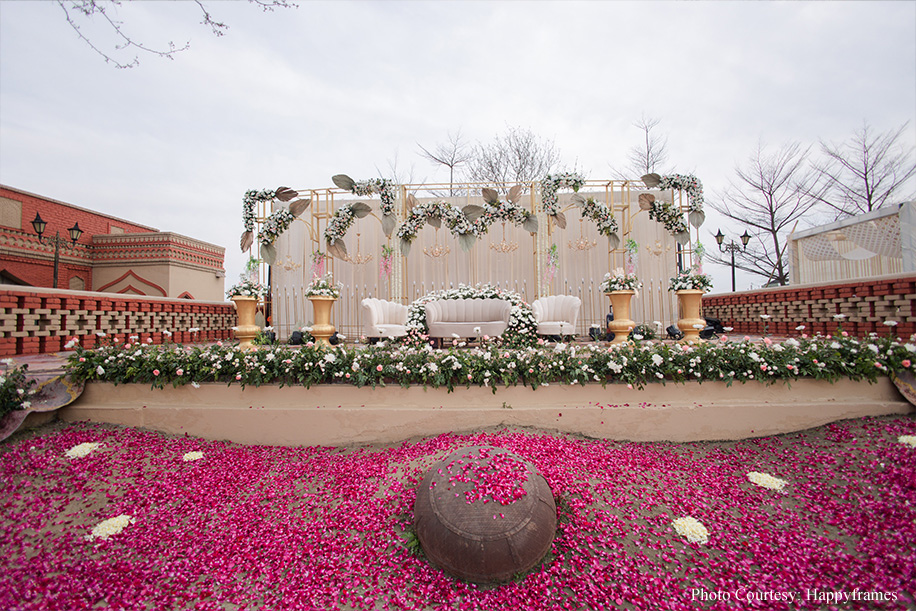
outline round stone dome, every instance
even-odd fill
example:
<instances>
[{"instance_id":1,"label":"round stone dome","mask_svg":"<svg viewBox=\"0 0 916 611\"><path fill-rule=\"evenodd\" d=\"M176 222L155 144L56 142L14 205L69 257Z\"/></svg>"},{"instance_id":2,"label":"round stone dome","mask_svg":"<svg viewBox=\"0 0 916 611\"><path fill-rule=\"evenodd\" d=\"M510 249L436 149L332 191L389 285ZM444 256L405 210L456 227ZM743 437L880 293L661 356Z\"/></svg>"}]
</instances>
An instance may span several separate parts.
<instances>
[{"instance_id":1,"label":"round stone dome","mask_svg":"<svg viewBox=\"0 0 916 611\"><path fill-rule=\"evenodd\" d=\"M546 554L555 535L557 516L554 498L547 482L532 464L502 448L486 446L475 446L460 449L432 466L419 485L415 507L415 526L419 540L427 556L433 563L454 576L470 581L481 583L503 581L533 568Z\"/></svg>"}]
</instances>

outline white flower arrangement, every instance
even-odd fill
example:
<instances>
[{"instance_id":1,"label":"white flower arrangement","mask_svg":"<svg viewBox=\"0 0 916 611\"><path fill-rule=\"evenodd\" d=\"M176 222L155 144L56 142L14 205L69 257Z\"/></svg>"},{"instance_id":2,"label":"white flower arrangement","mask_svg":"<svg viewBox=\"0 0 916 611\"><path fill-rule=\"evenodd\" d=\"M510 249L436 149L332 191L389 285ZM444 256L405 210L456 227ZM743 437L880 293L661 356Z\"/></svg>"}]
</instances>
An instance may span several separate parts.
<instances>
[{"instance_id":1,"label":"white flower arrangement","mask_svg":"<svg viewBox=\"0 0 916 611\"><path fill-rule=\"evenodd\" d=\"M775 477L765 473L757 472L748 472L747 477L752 483L765 488L773 490L781 490L785 487L787 483L786 481Z\"/></svg>"},{"instance_id":2,"label":"white flower arrangement","mask_svg":"<svg viewBox=\"0 0 916 611\"><path fill-rule=\"evenodd\" d=\"M353 203L343 205L336 210L324 232L324 237L327 243L331 244L343 238L356 218L353 208Z\"/></svg>"},{"instance_id":3,"label":"white flower arrangement","mask_svg":"<svg viewBox=\"0 0 916 611\"><path fill-rule=\"evenodd\" d=\"M65 452L65 456L71 459L85 457L93 451L101 446L101 444L96 442L87 442L75 446L69 449Z\"/></svg>"},{"instance_id":4,"label":"white flower arrangement","mask_svg":"<svg viewBox=\"0 0 916 611\"><path fill-rule=\"evenodd\" d=\"M231 299L234 297L253 297L259 299L267 295L268 291L268 287L249 279L244 279L229 288L226 293L227 298Z\"/></svg>"},{"instance_id":5,"label":"white flower arrangement","mask_svg":"<svg viewBox=\"0 0 916 611\"><path fill-rule=\"evenodd\" d=\"M561 188L569 188L576 192L585 184L586 179L582 175L575 173L559 173L557 174L548 174L540 181L541 192L542 208L545 213L551 216L556 216L559 211L557 191Z\"/></svg>"},{"instance_id":6,"label":"white flower arrangement","mask_svg":"<svg viewBox=\"0 0 916 611\"><path fill-rule=\"evenodd\" d=\"M903 435L898 437L898 442L910 446L908 447L916 448L916 435Z\"/></svg>"},{"instance_id":7,"label":"white flower arrangement","mask_svg":"<svg viewBox=\"0 0 916 611\"><path fill-rule=\"evenodd\" d=\"M600 290L605 293L609 293L613 291L628 290L637 290L643 286L635 274L626 274L622 268L617 268L612 272L605 274L604 278L600 285Z\"/></svg>"},{"instance_id":8,"label":"white flower arrangement","mask_svg":"<svg viewBox=\"0 0 916 611\"><path fill-rule=\"evenodd\" d=\"M686 538L689 542L705 544L708 542L709 532L703 524L695 518L687 516L679 518L673 521L673 525L677 534Z\"/></svg>"},{"instance_id":9,"label":"white flower arrangement","mask_svg":"<svg viewBox=\"0 0 916 611\"><path fill-rule=\"evenodd\" d=\"M497 221L508 221L518 226L523 226L531 222L535 215L521 207L518 203L510 202L499 202L495 205L489 205L484 206L485 212L474 221L474 229L475 235L480 236L488 233L490 226Z\"/></svg>"},{"instance_id":10,"label":"white flower arrangement","mask_svg":"<svg viewBox=\"0 0 916 611\"><path fill-rule=\"evenodd\" d=\"M328 297L336 299L340 297L340 291L342 288L342 283L333 284L333 274L329 272L320 277L315 275L309 285L306 289L304 294L308 297L318 296L323 297Z\"/></svg>"},{"instance_id":11,"label":"white flower arrangement","mask_svg":"<svg viewBox=\"0 0 916 611\"><path fill-rule=\"evenodd\" d=\"M685 271L674 277L669 280L669 290L677 291L682 290L698 290L709 291L712 287L712 280L707 274L696 273L692 271Z\"/></svg>"},{"instance_id":12,"label":"white flower arrangement","mask_svg":"<svg viewBox=\"0 0 916 611\"><path fill-rule=\"evenodd\" d=\"M281 234L285 232L296 218L287 208L281 208L269 216L265 221L258 235L258 239L261 244L265 246L271 245Z\"/></svg>"},{"instance_id":13,"label":"white flower arrangement","mask_svg":"<svg viewBox=\"0 0 916 611\"><path fill-rule=\"evenodd\" d=\"M199 451L193 451L183 454L182 460L186 462L193 461L201 460L203 457L203 453Z\"/></svg>"},{"instance_id":14,"label":"white flower arrangement","mask_svg":"<svg viewBox=\"0 0 916 611\"><path fill-rule=\"evenodd\" d=\"M457 238L467 235L478 237L477 228L457 206L444 201L434 201L421 204L413 208L407 218L398 229L397 235L402 243L402 254L404 250L403 243L411 244L422 227L430 218L437 218L443 220L450 231Z\"/></svg>"},{"instance_id":15,"label":"white flower arrangement","mask_svg":"<svg viewBox=\"0 0 916 611\"><path fill-rule=\"evenodd\" d=\"M105 520L94 527L91 534L85 538L91 541L96 538L106 540L110 537L123 531L127 526L136 522L136 519L129 515L125 514L124 514Z\"/></svg>"},{"instance_id":16,"label":"white flower arrangement","mask_svg":"<svg viewBox=\"0 0 916 611\"><path fill-rule=\"evenodd\" d=\"M472 286L461 284L456 288L434 291L416 300L409 306L406 325L409 332L415 335L422 335L428 332L425 304L440 299L500 299L511 302L511 308L508 328L504 333L505 337L529 343L536 340L537 323L531 306L521 298L518 293L503 290L488 284Z\"/></svg>"}]
</instances>

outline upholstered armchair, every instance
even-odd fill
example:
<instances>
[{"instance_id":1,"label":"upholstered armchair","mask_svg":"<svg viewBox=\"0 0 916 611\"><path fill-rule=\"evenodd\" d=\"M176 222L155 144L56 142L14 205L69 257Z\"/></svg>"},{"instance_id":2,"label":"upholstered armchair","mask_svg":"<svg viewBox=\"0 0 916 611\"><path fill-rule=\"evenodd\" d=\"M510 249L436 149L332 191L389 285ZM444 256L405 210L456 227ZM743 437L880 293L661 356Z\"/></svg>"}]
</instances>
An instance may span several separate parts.
<instances>
[{"instance_id":1,"label":"upholstered armchair","mask_svg":"<svg viewBox=\"0 0 916 611\"><path fill-rule=\"evenodd\" d=\"M407 306L392 302L375 298L367 298L362 300L364 331L364 335L371 338L386 337L399 337L407 334L406 326L408 311Z\"/></svg>"},{"instance_id":2,"label":"upholstered armchair","mask_svg":"<svg viewBox=\"0 0 916 611\"><path fill-rule=\"evenodd\" d=\"M538 325L537 333L541 335L558 336L575 335L577 319L581 305L581 301L578 297L566 295L556 295L537 299L531 304Z\"/></svg>"}]
</instances>

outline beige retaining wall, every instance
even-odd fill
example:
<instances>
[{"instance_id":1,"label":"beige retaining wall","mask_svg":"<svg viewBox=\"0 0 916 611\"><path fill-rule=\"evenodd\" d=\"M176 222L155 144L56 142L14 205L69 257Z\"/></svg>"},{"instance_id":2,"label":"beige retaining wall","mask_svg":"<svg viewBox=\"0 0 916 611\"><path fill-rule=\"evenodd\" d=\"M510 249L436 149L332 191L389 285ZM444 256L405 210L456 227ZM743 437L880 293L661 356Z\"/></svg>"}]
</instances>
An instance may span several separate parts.
<instances>
[{"instance_id":1,"label":"beige retaining wall","mask_svg":"<svg viewBox=\"0 0 916 611\"><path fill-rule=\"evenodd\" d=\"M639 441L732 440L798 431L839 420L867 416L916 413L916 409L902 397L889 379L883 378L876 384L846 380L833 384L824 381L798 380L789 385L736 384L729 388L723 383L653 384L640 391L620 385L552 386L535 389L518 387L500 388L494 396L489 389L474 387L450 393L443 389L384 387L362 389L347 385L324 385L308 388L267 386L245 388L213 384L154 390L144 385L87 384L82 397L59 412L62 420L103 422L249 444L299 445L337 445L394 442L412 437L473 430L493 426L523 426L581 434L591 437Z\"/></svg>"}]
</instances>

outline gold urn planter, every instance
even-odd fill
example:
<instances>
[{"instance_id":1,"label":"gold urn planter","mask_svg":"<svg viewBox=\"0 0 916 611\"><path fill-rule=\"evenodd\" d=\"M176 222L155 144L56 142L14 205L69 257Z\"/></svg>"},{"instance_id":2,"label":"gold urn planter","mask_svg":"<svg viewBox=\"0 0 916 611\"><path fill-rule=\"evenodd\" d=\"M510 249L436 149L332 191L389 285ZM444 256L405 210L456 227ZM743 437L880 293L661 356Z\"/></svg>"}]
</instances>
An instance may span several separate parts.
<instances>
[{"instance_id":1,"label":"gold urn planter","mask_svg":"<svg viewBox=\"0 0 916 611\"><path fill-rule=\"evenodd\" d=\"M334 303L337 299L333 297L321 296L309 296L308 298L312 304L314 312L314 320L311 333L318 343L330 346L329 339L335 332L335 328L330 321L331 309Z\"/></svg>"},{"instance_id":2,"label":"gold urn planter","mask_svg":"<svg viewBox=\"0 0 916 611\"><path fill-rule=\"evenodd\" d=\"M252 341L261 329L255 322L258 300L256 297L243 296L236 296L231 298L235 305L238 317L238 325L235 330L236 337L239 341L239 348L243 350L252 350L256 348L252 343Z\"/></svg>"},{"instance_id":3,"label":"gold urn planter","mask_svg":"<svg viewBox=\"0 0 916 611\"><path fill-rule=\"evenodd\" d=\"M699 332L701 328L705 327L706 321L700 317L700 310L702 297L706 291L699 289L686 289L676 291L679 303L679 313L680 317L677 323L677 327L683 332L684 337L680 342L693 343L701 341L699 336ZM693 325L702 325L703 327L697 328Z\"/></svg>"},{"instance_id":4,"label":"gold urn planter","mask_svg":"<svg viewBox=\"0 0 916 611\"><path fill-rule=\"evenodd\" d=\"M632 298L636 292L635 290L617 290L606 293L611 302L614 318L608 325L610 331L614 333L615 337L611 340L611 344L621 344L627 340L630 332L635 327L635 322L630 319L630 303Z\"/></svg>"}]
</instances>

